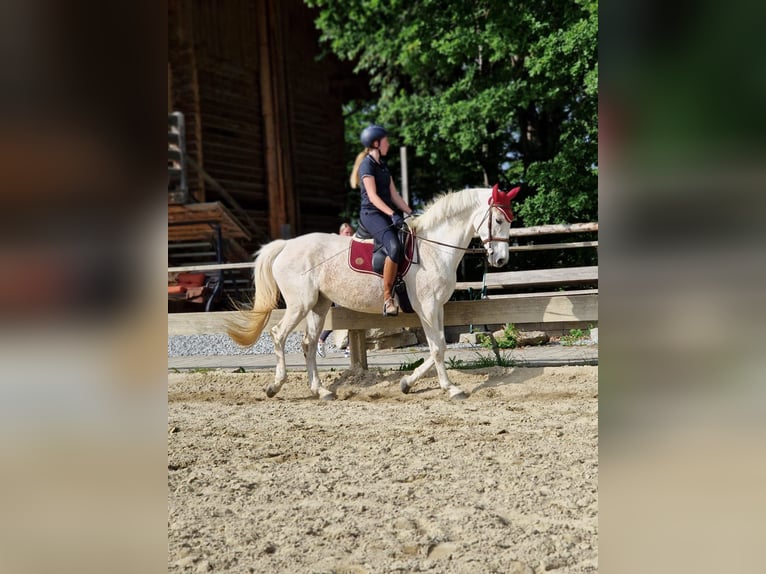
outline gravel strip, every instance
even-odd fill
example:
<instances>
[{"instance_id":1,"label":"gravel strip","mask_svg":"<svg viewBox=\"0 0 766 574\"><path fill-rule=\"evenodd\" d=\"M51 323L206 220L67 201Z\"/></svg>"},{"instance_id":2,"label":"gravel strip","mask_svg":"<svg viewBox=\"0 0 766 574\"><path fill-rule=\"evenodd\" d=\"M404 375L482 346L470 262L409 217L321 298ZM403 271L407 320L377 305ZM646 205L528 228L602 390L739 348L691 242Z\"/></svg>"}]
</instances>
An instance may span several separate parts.
<instances>
[{"instance_id":1,"label":"gravel strip","mask_svg":"<svg viewBox=\"0 0 766 574\"><path fill-rule=\"evenodd\" d=\"M270 334L263 334L251 348L243 348L234 343L226 334L209 334L207 335L178 335L168 337L168 357L195 356L240 355L272 354L275 350ZM301 342L303 332L293 332L288 337L285 349L286 353L302 353ZM334 353L340 350L333 341L333 337L331 335L326 342L327 352ZM467 343L454 343L446 345L448 349L469 348L474 346ZM595 345L594 341L587 339L575 342L575 345ZM427 346L417 346L409 348L415 350L427 350Z\"/></svg>"},{"instance_id":2,"label":"gravel strip","mask_svg":"<svg viewBox=\"0 0 766 574\"><path fill-rule=\"evenodd\" d=\"M274 353L274 346L270 335L264 333L251 348L243 348L234 343L226 334L210 334L208 335L178 335L168 337L168 357L194 356L239 355L270 354ZM303 332L293 332L288 337L285 349L286 353L302 353L301 342ZM332 353L340 351L333 341L333 337L331 335L326 342L327 353ZM447 344L447 348L469 348L473 345L464 343ZM409 347L414 350L427 350L426 346Z\"/></svg>"},{"instance_id":3,"label":"gravel strip","mask_svg":"<svg viewBox=\"0 0 766 574\"><path fill-rule=\"evenodd\" d=\"M226 334L210 334L206 335L180 335L168 337L168 357L187 356L239 355L270 354L274 353L274 346L270 335L264 333L253 346L248 348L241 347L235 343ZM285 351L289 353L302 353L301 344L302 332L293 332L288 336ZM327 348L335 350L334 346L328 342Z\"/></svg>"}]
</instances>

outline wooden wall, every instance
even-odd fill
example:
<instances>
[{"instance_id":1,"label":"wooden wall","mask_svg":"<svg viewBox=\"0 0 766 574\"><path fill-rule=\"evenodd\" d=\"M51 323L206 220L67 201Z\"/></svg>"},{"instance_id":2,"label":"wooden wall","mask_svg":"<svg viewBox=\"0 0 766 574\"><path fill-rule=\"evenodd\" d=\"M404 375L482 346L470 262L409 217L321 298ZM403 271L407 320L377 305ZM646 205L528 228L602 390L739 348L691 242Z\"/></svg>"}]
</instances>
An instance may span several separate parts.
<instances>
[{"instance_id":1,"label":"wooden wall","mask_svg":"<svg viewBox=\"0 0 766 574\"><path fill-rule=\"evenodd\" d=\"M229 0L222 2L198 0L170 0L168 52L172 105L186 116L187 149L192 159L225 188L272 239L283 235L287 224L290 236L316 231L335 231L340 222L339 213L345 205L345 168L342 98L349 96L348 85L357 82L359 94L366 93L366 83L352 75L351 68L332 58L316 61L320 51L313 13L299 0ZM189 187L197 201L217 201L216 191L190 168Z\"/></svg>"}]
</instances>

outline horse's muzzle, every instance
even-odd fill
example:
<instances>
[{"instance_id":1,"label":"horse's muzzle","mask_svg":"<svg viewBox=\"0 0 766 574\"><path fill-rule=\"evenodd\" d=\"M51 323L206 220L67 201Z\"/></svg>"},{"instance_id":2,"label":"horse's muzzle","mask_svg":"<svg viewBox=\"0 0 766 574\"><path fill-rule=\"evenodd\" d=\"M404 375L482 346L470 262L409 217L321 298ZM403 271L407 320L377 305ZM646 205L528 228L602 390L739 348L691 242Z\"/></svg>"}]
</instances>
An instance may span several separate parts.
<instances>
[{"instance_id":1,"label":"horse's muzzle","mask_svg":"<svg viewBox=\"0 0 766 574\"><path fill-rule=\"evenodd\" d=\"M509 260L508 243L497 243L493 242L487 244L486 248L488 261L491 266L496 267L503 267Z\"/></svg>"}]
</instances>

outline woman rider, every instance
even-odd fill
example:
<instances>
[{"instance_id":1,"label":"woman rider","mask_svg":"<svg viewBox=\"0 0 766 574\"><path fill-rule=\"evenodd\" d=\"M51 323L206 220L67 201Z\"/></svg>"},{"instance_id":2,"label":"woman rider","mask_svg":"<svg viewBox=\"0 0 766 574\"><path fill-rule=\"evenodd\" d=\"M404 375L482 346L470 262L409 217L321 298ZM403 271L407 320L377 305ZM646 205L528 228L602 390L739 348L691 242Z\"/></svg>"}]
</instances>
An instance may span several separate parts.
<instances>
[{"instance_id":1,"label":"woman rider","mask_svg":"<svg viewBox=\"0 0 766 574\"><path fill-rule=\"evenodd\" d=\"M361 201L360 220L362 224L382 245L387 255L383 272L384 295L383 316L398 315L398 307L392 295L393 287L398 267L403 257L403 248L398 237L398 231L404 223L402 213L412 214L412 210L398 193L384 159L390 149L386 130L378 125L370 125L362 131L360 139L365 149L357 156L350 178L351 188L358 188L361 182Z\"/></svg>"}]
</instances>

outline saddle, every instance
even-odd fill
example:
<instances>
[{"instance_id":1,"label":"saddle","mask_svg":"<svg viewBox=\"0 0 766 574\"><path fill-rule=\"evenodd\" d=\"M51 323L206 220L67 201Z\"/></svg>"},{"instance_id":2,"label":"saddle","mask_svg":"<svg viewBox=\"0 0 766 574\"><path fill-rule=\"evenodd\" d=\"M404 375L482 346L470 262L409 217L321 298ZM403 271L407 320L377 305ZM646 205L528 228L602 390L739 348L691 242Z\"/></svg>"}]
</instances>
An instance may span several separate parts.
<instances>
[{"instance_id":1,"label":"saddle","mask_svg":"<svg viewBox=\"0 0 766 574\"><path fill-rule=\"evenodd\" d=\"M387 254L382 244L377 241L363 226L360 222L355 234L351 239L348 260L349 267L355 271L362 273L372 274L382 277L385 261ZM398 266L396 279L394 285L394 290L399 299L399 305L403 312L410 313L414 312L411 306L403 278L409 270L414 259L415 247L414 236L405 228L399 231L399 238L404 248L404 255L402 263Z\"/></svg>"}]
</instances>

